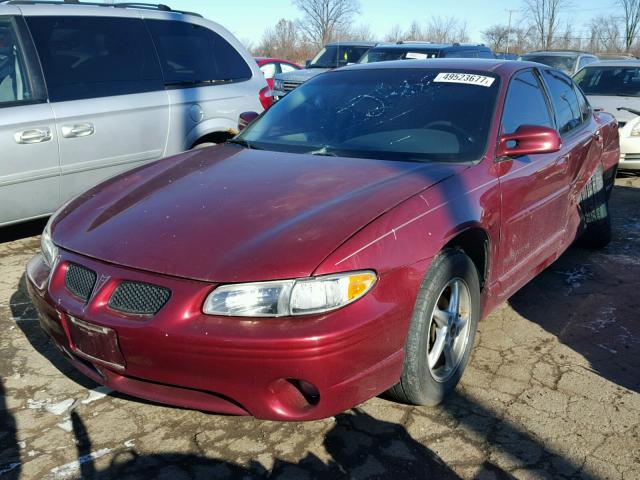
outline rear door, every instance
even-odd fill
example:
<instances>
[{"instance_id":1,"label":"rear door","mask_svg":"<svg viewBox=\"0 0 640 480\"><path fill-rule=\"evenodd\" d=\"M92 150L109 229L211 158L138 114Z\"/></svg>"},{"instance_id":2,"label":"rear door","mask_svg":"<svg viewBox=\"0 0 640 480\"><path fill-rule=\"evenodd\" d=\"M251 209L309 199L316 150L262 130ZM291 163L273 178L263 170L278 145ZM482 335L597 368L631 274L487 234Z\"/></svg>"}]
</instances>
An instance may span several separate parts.
<instances>
[{"instance_id":1,"label":"rear door","mask_svg":"<svg viewBox=\"0 0 640 480\"><path fill-rule=\"evenodd\" d=\"M87 189L102 180L142 163L161 158L165 151L168 128L168 102L156 53L148 31L141 18L76 16L28 16L27 21L43 66L51 104L56 118L56 132L59 139L61 174L61 201L65 200Z\"/></svg>"},{"instance_id":2,"label":"rear door","mask_svg":"<svg viewBox=\"0 0 640 480\"><path fill-rule=\"evenodd\" d=\"M534 270L557 252L564 236L566 225L566 213L568 208L569 172L567 159L570 149L563 146L561 151L555 153L530 155L500 160L503 173L500 178L502 201L502 222L500 240L499 270L500 280L507 289L511 287L518 288L531 277ZM531 125L555 127L551 108L538 72L534 68L517 73L511 80L504 107L502 119L502 134L514 133L520 126Z\"/></svg>"},{"instance_id":3,"label":"rear door","mask_svg":"<svg viewBox=\"0 0 640 480\"><path fill-rule=\"evenodd\" d=\"M241 113L249 111L263 111L259 99L260 88L266 88L266 82L262 74L258 72L259 77L253 77L253 72L243 57L230 42L234 41L230 36L228 41L207 26L193 23L201 20L194 18L188 21L146 19L146 23L151 33L158 52L170 103L170 134L167 148L170 153L178 152L189 148L204 135L213 132L221 134L218 138L206 140L215 143L222 141L237 133L238 118Z\"/></svg>"},{"instance_id":4,"label":"rear door","mask_svg":"<svg viewBox=\"0 0 640 480\"><path fill-rule=\"evenodd\" d=\"M554 108L556 119L563 140L563 150L566 156L568 175L567 179L569 191L568 199L572 207L574 207L581 188L584 184L577 180L586 180L595 169L597 164L600 160L602 152L602 145L600 137L594 134L596 129L589 105L583 95L576 87L571 78L559 71L551 69L543 69L543 77L546 85ZM569 215L577 213L577 208L571 208L567 211L567 221L576 220ZM566 241L572 241L574 236L570 236Z\"/></svg>"},{"instance_id":5,"label":"rear door","mask_svg":"<svg viewBox=\"0 0 640 480\"><path fill-rule=\"evenodd\" d=\"M38 60L22 17L6 15L0 17L0 225L48 214L55 210L59 204L59 184L60 174L57 137L52 109L46 101L46 95Z\"/></svg>"}]
</instances>

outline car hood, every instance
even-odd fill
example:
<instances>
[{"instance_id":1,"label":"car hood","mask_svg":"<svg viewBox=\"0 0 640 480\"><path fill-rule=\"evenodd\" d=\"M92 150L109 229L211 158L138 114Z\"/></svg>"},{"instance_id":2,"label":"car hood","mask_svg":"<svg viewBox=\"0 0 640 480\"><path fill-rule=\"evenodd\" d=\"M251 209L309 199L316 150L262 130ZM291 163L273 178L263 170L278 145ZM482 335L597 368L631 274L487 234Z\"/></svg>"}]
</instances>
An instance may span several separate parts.
<instances>
[{"instance_id":1,"label":"car hood","mask_svg":"<svg viewBox=\"0 0 640 480\"><path fill-rule=\"evenodd\" d=\"M593 108L600 108L614 116L618 122L623 122L627 123L637 117L633 114L624 110L617 110L618 107L628 107L633 109L640 110L640 97L609 96L601 95L588 95L587 97Z\"/></svg>"},{"instance_id":2,"label":"car hood","mask_svg":"<svg viewBox=\"0 0 640 480\"><path fill-rule=\"evenodd\" d=\"M325 68L311 68L307 69L303 69L285 73L277 74L274 79L293 82L302 83L322 73L329 71L331 69Z\"/></svg>"},{"instance_id":3,"label":"car hood","mask_svg":"<svg viewBox=\"0 0 640 480\"><path fill-rule=\"evenodd\" d=\"M144 166L113 178L83 194L61 210L52 224L53 240L59 246L74 252L112 263L162 274L213 282L254 281L310 276L324 259L351 236L374 219L407 198L466 167L461 165L412 163L281 153L243 149L230 144L189 152Z\"/></svg>"}]
</instances>

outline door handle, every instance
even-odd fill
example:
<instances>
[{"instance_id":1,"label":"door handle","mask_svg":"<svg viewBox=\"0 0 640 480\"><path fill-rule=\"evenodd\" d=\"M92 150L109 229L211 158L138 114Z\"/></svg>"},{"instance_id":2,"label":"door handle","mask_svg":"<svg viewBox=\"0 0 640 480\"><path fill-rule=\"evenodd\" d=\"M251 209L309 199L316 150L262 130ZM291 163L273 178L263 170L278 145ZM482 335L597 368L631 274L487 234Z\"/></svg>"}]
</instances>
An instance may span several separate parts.
<instances>
[{"instance_id":1,"label":"door handle","mask_svg":"<svg viewBox=\"0 0 640 480\"><path fill-rule=\"evenodd\" d=\"M36 128L14 133L14 137L15 141L19 144L34 144L49 141L52 139L52 134L49 128L43 127L45 128Z\"/></svg>"},{"instance_id":2,"label":"door handle","mask_svg":"<svg viewBox=\"0 0 640 480\"><path fill-rule=\"evenodd\" d=\"M96 131L92 123L82 123L69 126L61 126L62 136L65 138L72 138L83 137L91 135Z\"/></svg>"}]
</instances>

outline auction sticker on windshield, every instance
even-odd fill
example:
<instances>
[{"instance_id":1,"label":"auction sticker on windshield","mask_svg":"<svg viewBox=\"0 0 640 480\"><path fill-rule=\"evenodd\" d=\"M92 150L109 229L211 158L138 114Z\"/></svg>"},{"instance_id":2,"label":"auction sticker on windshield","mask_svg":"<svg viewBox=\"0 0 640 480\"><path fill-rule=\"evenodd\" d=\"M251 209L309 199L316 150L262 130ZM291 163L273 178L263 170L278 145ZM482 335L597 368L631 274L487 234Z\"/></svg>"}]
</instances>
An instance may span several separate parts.
<instances>
[{"instance_id":1,"label":"auction sticker on windshield","mask_svg":"<svg viewBox=\"0 0 640 480\"><path fill-rule=\"evenodd\" d=\"M481 75L464 73L447 73L443 72L438 74L435 78L433 82L455 83L476 85L486 87L490 87L493 83L495 79L494 77L485 76Z\"/></svg>"}]
</instances>

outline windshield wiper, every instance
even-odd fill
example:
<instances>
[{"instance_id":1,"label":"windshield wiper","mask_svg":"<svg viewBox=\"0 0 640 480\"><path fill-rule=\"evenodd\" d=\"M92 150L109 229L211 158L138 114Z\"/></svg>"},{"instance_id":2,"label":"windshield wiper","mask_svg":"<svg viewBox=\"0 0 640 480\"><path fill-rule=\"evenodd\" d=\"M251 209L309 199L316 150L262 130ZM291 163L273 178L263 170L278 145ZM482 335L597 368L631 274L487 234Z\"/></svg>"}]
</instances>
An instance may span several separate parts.
<instances>
[{"instance_id":1,"label":"windshield wiper","mask_svg":"<svg viewBox=\"0 0 640 480\"><path fill-rule=\"evenodd\" d=\"M329 151L327 146L324 146L320 148L319 149L308 152L308 154L319 156L338 156L334 153Z\"/></svg>"},{"instance_id":2,"label":"windshield wiper","mask_svg":"<svg viewBox=\"0 0 640 480\"><path fill-rule=\"evenodd\" d=\"M634 108L624 107L617 107L618 112L619 111L623 110L638 116L640 116L640 110L632 109Z\"/></svg>"},{"instance_id":3,"label":"windshield wiper","mask_svg":"<svg viewBox=\"0 0 640 480\"><path fill-rule=\"evenodd\" d=\"M257 147L253 144L243 139L238 139L234 138L234 139L227 140L227 142L225 143L232 144L233 144L241 146L245 148L257 150L262 150L261 148Z\"/></svg>"}]
</instances>

